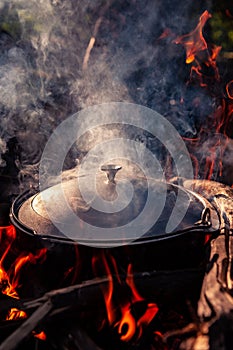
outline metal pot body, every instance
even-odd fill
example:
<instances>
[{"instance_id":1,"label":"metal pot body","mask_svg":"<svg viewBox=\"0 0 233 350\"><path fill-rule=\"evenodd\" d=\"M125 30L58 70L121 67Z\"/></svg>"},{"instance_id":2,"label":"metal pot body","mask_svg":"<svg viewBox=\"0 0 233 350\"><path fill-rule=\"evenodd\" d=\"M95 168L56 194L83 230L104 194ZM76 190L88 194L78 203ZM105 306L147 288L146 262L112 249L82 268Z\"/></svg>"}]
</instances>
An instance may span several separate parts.
<instances>
[{"instance_id":1,"label":"metal pot body","mask_svg":"<svg viewBox=\"0 0 233 350\"><path fill-rule=\"evenodd\" d=\"M80 280L89 279L92 272L91 261L93 256L110 251L115 258L118 264L123 270L127 268L127 265L130 261L136 271L147 271L169 269L191 268L200 265L203 261L205 257L205 247L206 235L218 233L220 228L219 217L217 212L209 202L204 197L194 194L192 191L179 188L189 200L190 205L186 214L178 229L168 235L164 231L170 214L173 208L174 202L174 195L177 191L177 186L172 184L166 184L168 191L167 199L161 215L152 228L138 239L123 245L113 246L111 238L104 248L101 244L93 245L93 240L90 241L84 237L82 240L73 240L58 231L56 227L48 216L44 215L43 207L39 207L39 199L40 193L25 192L16 199L12 206L10 215L12 223L15 227L19 235L28 247L47 247L49 259L48 264L48 270L52 273L57 263L62 275L66 269L77 261L77 249L78 251L78 262L84 267L80 275ZM56 186L46 189L56 206L59 201L59 193ZM79 211L82 218L92 220L96 220L96 212L91 210ZM74 182L68 180L66 190L75 196L74 186ZM118 218L112 217L113 224L118 224ZM97 217L97 224L101 222L102 217ZM155 181L154 186L160 185Z\"/></svg>"}]
</instances>

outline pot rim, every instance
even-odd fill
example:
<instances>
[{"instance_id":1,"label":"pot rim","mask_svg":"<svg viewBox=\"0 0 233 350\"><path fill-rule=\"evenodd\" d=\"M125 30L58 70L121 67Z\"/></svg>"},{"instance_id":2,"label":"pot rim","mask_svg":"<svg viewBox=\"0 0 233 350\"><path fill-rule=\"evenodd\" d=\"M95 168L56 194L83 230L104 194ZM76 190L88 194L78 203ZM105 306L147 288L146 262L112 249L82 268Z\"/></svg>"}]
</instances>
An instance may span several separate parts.
<instances>
[{"instance_id":1,"label":"pot rim","mask_svg":"<svg viewBox=\"0 0 233 350\"><path fill-rule=\"evenodd\" d=\"M72 244L78 244L99 247L116 247L122 245L132 245L147 244L161 241L174 238L178 236L185 235L189 233L203 233L203 236L209 234L214 235L220 233L220 222L218 213L216 209L203 197L196 193L189 190L185 189L181 186L175 185L173 183L169 183L176 187L180 187L181 188L193 196L197 199L202 202L204 208L202 212L202 218L207 215L206 210L210 213L214 213L218 219L219 227L213 227L211 223L208 223L201 220L193 225L187 227L183 230L178 230L172 233L165 234L156 236L142 236L136 240L128 239L124 240L120 239L113 239L109 240L109 244L106 240L96 239L86 239L80 238L77 240L72 240L71 238L45 234L38 233L38 232L21 221L18 216L20 208L25 201L31 199L31 204L35 195L39 193L36 189L31 189L24 192L17 197L14 201L11 207L10 214L10 220L13 225L18 229L23 232L31 236L36 237L44 241L61 243Z\"/></svg>"}]
</instances>

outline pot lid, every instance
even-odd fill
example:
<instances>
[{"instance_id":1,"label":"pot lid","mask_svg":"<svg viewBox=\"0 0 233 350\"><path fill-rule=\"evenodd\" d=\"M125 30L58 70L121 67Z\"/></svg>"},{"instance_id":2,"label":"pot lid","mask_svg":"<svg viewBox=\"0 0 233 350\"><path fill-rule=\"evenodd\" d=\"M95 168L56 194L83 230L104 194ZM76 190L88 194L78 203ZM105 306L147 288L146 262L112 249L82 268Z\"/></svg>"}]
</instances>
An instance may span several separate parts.
<instances>
[{"instance_id":1,"label":"pot lid","mask_svg":"<svg viewBox=\"0 0 233 350\"><path fill-rule=\"evenodd\" d=\"M36 234L44 238L73 241L93 246L117 246L125 244L135 244L141 241L148 241L168 238L185 232L203 230L213 233L219 229L219 221L217 213L208 201L201 196L174 184L146 177L136 166L123 161L115 164L105 164L98 170L93 184L93 174L85 174L79 173L77 177L57 184L31 196L23 201L19 198L13 206L14 219L20 225L30 229Z\"/></svg>"}]
</instances>

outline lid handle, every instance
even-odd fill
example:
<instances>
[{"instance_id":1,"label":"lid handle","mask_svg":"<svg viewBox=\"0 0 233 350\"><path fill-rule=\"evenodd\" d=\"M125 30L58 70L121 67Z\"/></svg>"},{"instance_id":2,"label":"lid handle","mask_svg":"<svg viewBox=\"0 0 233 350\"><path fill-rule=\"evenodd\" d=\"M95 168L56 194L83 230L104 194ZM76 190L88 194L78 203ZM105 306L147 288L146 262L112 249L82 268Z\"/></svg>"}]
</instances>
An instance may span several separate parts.
<instances>
[{"instance_id":1,"label":"lid handle","mask_svg":"<svg viewBox=\"0 0 233 350\"><path fill-rule=\"evenodd\" d=\"M117 165L112 164L108 164L106 165L102 165L101 168L102 171L106 172L106 173L108 180L109 183L114 183L115 185L115 176L117 172L121 169L122 169L122 167Z\"/></svg>"}]
</instances>

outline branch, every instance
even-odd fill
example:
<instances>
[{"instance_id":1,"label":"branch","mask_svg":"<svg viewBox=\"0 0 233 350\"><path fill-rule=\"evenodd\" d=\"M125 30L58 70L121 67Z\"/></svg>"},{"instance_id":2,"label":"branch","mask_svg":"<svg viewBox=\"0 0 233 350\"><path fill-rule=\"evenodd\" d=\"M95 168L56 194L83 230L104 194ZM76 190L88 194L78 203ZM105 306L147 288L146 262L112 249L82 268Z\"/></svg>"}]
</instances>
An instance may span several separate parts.
<instances>
[{"instance_id":1,"label":"branch","mask_svg":"<svg viewBox=\"0 0 233 350\"><path fill-rule=\"evenodd\" d=\"M112 3L114 1L112 0L109 1L108 0L104 7L103 6L100 12L100 16L97 20L94 27L93 33L91 37L84 56L83 63L82 67L83 71L87 69L89 59L92 48L93 49L96 39L96 37L99 31L100 26L102 22L104 16L106 12Z\"/></svg>"}]
</instances>

